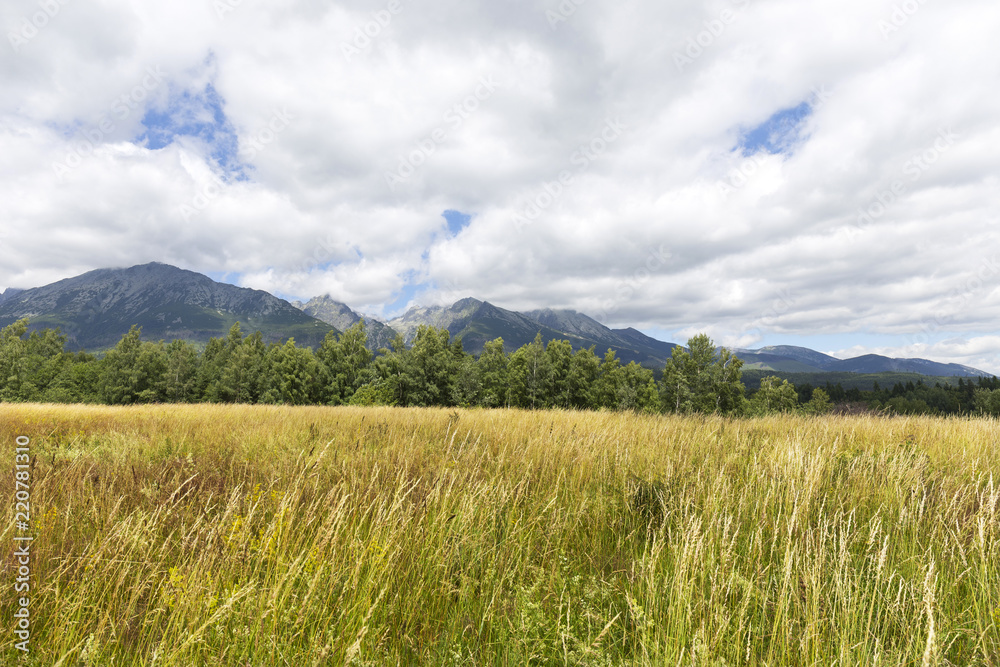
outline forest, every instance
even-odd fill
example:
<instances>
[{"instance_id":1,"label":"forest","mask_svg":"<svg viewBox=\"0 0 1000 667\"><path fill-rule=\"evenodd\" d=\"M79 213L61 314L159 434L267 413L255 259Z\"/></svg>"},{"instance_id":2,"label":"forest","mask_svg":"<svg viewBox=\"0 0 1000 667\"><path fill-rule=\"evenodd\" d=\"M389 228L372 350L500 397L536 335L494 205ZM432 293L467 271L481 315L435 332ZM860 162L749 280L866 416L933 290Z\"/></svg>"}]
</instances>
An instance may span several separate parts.
<instances>
[{"instance_id":1,"label":"forest","mask_svg":"<svg viewBox=\"0 0 1000 667\"><path fill-rule=\"evenodd\" d=\"M600 357L592 347L574 350L568 340L534 341L508 353L501 338L488 342L478 357L464 351L461 340L452 340L447 330L422 325L409 346L398 335L389 349L368 350L363 321L339 335L329 334L315 350L294 343L265 343L259 331L246 336L237 322L225 338L212 338L202 350L186 340L145 342L136 326L103 356L67 350L67 337L56 328L29 332L27 318L0 330L0 402L94 403L117 405L161 403L214 403L316 405L371 405L600 410L630 410L649 413L752 415L782 412L872 411L899 414L1000 414L1000 380L994 377L929 386L921 380L868 391L828 383L823 387L797 386L775 376L764 377L755 391L748 392L741 378L743 362L725 348L717 348L705 333L693 337L657 372L632 362L623 365L611 349Z\"/></svg>"}]
</instances>

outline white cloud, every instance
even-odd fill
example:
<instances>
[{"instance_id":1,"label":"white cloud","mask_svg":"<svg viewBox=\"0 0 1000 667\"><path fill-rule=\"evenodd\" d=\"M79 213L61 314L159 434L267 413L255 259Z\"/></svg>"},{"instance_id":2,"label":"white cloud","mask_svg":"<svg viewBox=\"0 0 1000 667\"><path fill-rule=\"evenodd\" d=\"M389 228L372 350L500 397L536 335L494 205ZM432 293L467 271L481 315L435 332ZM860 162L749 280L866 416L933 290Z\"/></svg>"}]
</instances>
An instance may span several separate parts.
<instances>
[{"instance_id":1,"label":"white cloud","mask_svg":"<svg viewBox=\"0 0 1000 667\"><path fill-rule=\"evenodd\" d=\"M418 6L407 0L385 25L370 24L390 3L241 3L222 15L202 0L137 5L120 0L92 4L68 2L15 51L10 43L40 6L30 0L11 0L0 11L6 43L0 46L0 194L3 198L0 285L32 286L98 267L159 260L202 271L231 271L245 284L305 298L323 291L360 308L392 301L409 278L438 285L420 298L474 295L510 307L568 307L606 315L609 324L678 331L708 330L721 339L737 341L768 334L872 333L911 338L925 329L987 346L976 352L938 342L922 356L988 361L1000 346L990 335L1000 315L1000 275L974 276L996 249L1000 58L993 46L1000 10L985 0L926 3L901 19L890 0L810 3L724 0L681 6L642 0L584 4L552 29L545 13L559 3L529 0L482 4L453 1ZM135 146L145 112L210 82L218 92L249 164L249 181L222 180L205 143L187 136L158 151ZM795 152L751 161L733 150L741 131L804 101L815 104ZM109 113L116 121L75 169L59 178L53 171ZM566 170L573 178L530 224L519 231L514 219ZM121 118L114 103L141 86L151 67L167 75ZM627 129L591 158L579 153L616 117ZM446 208L473 214L472 224L454 239L440 233ZM391 191L384 175L428 145L415 171ZM668 248L671 260L642 274L651 251ZM958 135L945 149L930 153L946 127ZM496 91L474 98L484 76L496 82ZM267 131L276 112L290 118L280 132ZM777 298L790 305L768 317ZM680 68L677 55L698 53ZM473 96L476 109L455 109ZM183 212L201 194L195 215ZM723 194L719 183L739 184Z\"/></svg>"}]
</instances>

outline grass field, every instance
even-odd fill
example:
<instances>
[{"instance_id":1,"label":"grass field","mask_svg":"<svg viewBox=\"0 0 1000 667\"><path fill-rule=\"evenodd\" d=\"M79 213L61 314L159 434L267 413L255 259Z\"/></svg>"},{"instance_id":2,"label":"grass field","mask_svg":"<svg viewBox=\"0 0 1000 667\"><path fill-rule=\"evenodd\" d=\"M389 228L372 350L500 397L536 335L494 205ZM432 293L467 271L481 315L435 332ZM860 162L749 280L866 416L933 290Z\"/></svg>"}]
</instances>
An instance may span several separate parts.
<instances>
[{"instance_id":1,"label":"grass field","mask_svg":"<svg viewBox=\"0 0 1000 667\"><path fill-rule=\"evenodd\" d=\"M1 405L0 428L6 459L0 490L9 501L1 542L0 606L5 624L0 664L71 665L874 665L1000 665L1000 424L991 420L772 417L753 420L640 416L608 413L197 406L109 407ZM19 435L31 437L32 627L30 660L20 661L12 636L15 605L14 442Z\"/></svg>"}]
</instances>

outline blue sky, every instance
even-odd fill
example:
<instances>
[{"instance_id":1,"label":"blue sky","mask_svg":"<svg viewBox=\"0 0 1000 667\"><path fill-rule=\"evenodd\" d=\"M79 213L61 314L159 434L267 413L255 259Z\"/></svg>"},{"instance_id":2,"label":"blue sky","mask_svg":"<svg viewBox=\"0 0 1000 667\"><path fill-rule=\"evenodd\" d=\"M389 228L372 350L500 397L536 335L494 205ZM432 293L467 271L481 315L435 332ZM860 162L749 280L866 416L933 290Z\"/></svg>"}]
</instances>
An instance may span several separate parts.
<instances>
[{"instance_id":1,"label":"blue sky","mask_svg":"<svg viewBox=\"0 0 1000 667\"><path fill-rule=\"evenodd\" d=\"M205 146L205 155L223 176L224 180L247 180L246 165L241 164L238 157L239 136L225 112L225 101L211 82L199 90L171 88L167 102L163 109L151 108L146 111L141 122L144 131L134 139L136 143L152 150L159 150L171 145L181 137L189 137L197 140Z\"/></svg>"},{"instance_id":2,"label":"blue sky","mask_svg":"<svg viewBox=\"0 0 1000 667\"><path fill-rule=\"evenodd\" d=\"M738 146L744 156L750 156L762 151L772 154L791 153L797 143L804 139L801 135L802 126L812 112L812 108L810 102L802 102L794 107L778 110L765 121L759 125L741 132Z\"/></svg>"},{"instance_id":3,"label":"blue sky","mask_svg":"<svg viewBox=\"0 0 1000 667\"><path fill-rule=\"evenodd\" d=\"M449 232L451 236L455 236L468 226L471 222L472 216L455 210L445 210L442 215L446 219Z\"/></svg>"}]
</instances>

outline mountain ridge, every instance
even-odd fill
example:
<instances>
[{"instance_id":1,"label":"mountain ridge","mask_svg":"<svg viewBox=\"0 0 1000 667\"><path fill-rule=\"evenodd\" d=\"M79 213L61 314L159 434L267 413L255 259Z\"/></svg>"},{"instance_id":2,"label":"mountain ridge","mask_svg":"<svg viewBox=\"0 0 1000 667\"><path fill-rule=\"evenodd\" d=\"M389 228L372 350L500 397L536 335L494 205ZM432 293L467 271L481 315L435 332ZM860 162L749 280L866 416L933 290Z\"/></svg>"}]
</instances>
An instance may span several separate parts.
<instances>
[{"instance_id":1,"label":"mountain ridge","mask_svg":"<svg viewBox=\"0 0 1000 667\"><path fill-rule=\"evenodd\" d=\"M334 300L330 294L314 297L305 303L298 301L291 301L292 305L305 313L330 325L342 332L348 329L361 321L365 323L366 341L367 346L371 351L390 347L396 333L393 329L386 324L374 318L361 315L357 313L344 303Z\"/></svg>"},{"instance_id":2,"label":"mountain ridge","mask_svg":"<svg viewBox=\"0 0 1000 667\"><path fill-rule=\"evenodd\" d=\"M316 346L328 332L340 332L364 318L370 350L388 347L398 331L408 343L422 324L447 329L453 338L460 338L466 351L478 354L486 342L502 336L508 352L530 342L540 333L544 341L569 340L575 349L593 347L600 356L610 347L625 364L631 361L661 369L678 344L655 339L633 328L612 329L576 310L549 308L520 313L469 296L449 306L416 306L388 322L360 315L328 294L294 304L263 291L216 282L203 274L156 262L125 268L99 269L39 287L27 289L8 288L0 294L0 327L29 316L31 329L60 327L75 349L111 348L133 324L140 325L147 340L182 338L201 343L224 334L238 320L246 332L261 331L268 342L294 337L301 344ZM780 345L734 350L748 369L782 372L910 372L933 376L990 377L989 373L959 364L868 355L842 360L805 347Z\"/></svg>"},{"instance_id":3,"label":"mountain ridge","mask_svg":"<svg viewBox=\"0 0 1000 667\"><path fill-rule=\"evenodd\" d=\"M132 325L142 326L144 338L155 340L181 338L201 343L224 334L238 320L245 332L260 331L268 342L291 337L304 344L317 345L333 327L300 311L287 302L264 291L219 283L202 274L154 262L121 269L99 269L39 287L19 291L0 302L0 328L27 316L31 329L59 327L67 336L70 347L78 349L100 349L114 346Z\"/></svg>"},{"instance_id":4,"label":"mountain ridge","mask_svg":"<svg viewBox=\"0 0 1000 667\"><path fill-rule=\"evenodd\" d=\"M936 362L918 358L894 358L874 354L870 354L843 360L810 349L797 346L767 346L757 350L739 349L733 351L744 361L748 368L767 369L784 372L847 372L865 374L884 372L908 372L934 376L956 376L975 377L980 375L989 376L989 374L974 368L960 364Z\"/></svg>"},{"instance_id":5,"label":"mountain ridge","mask_svg":"<svg viewBox=\"0 0 1000 667\"><path fill-rule=\"evenodd\" d=\"M551 340L569 340L575 349L594 347L595 353L601 356L611 348L624 363L632 361L651 366L662 366L666 361L674 345L650 338L633 329L626 335L619 334L578 311L547 309L522 313L505 309L471 297L460 300L449 306L413 307L401 316L390 321L389 325L410 341L419 325L429 325L447 329L453 338L460 338L466 351L478 354L487 341L503 337L505 349L510 352L534 340L536 334L541 334L543 342L547 343Z\"/></svg>"}]
</instances>

